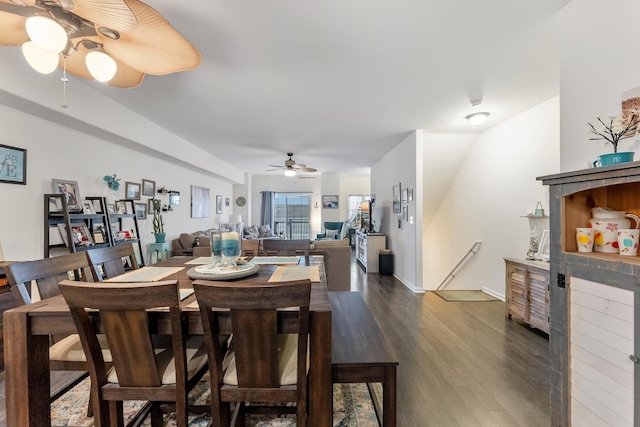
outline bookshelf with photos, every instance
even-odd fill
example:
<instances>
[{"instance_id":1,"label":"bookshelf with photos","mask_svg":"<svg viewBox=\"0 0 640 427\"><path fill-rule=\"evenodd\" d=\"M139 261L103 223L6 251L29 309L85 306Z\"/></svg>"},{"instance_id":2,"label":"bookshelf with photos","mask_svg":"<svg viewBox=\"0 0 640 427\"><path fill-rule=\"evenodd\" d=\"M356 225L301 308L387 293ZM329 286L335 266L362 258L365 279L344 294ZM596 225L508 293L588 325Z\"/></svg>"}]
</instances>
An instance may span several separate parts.
<instances>
[{"instance_id":1,"label":"bookshelf with photos","mask_svg":"<svg viewBox=\"0 0 640 427\"><path fill-rule=\"evenodd\" d=\"M70 253L127 243L134 243L134 247L138 255L142 253L138 229L138 224L134 209L133 200L128 200L119 201L123 207L121 212L115 211L110 213L103 197L87 197L86 201L82 203L82 210L69 210L63 194L44 194L44 258L65 253Z\"/></svg>"}]
</instances>

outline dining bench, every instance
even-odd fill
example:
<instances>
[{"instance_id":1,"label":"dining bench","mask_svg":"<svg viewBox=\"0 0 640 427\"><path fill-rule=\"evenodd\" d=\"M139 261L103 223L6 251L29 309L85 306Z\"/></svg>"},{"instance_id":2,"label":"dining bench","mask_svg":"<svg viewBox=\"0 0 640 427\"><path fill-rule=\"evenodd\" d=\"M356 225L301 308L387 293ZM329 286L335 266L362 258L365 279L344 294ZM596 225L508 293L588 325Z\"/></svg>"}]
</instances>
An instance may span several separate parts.
<instances>
[{"instance_id":1,"label":"dining bench","mask_svg":"<svg viewBox=\"0 0 640 427\"><path fill-rule=\"evenodd\" d=\"M332 383L367 383L371 394L376 414L383 427L396 427L396 370L399 363L396 355L384 336L359 292L328 292L332 313ZM382 409L375 397L375 391L370 383L382 383Z\"/></svg>"}]
</instances>

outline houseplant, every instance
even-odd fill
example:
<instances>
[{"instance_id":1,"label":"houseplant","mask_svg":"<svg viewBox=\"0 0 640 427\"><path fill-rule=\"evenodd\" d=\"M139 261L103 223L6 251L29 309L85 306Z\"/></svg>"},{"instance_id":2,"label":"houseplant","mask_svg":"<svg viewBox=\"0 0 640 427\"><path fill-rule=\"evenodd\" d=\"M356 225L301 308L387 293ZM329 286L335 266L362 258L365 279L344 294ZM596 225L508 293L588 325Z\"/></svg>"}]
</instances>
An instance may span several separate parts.
<instances>
[{"instance_id":1,"label":"houseplant","mask_svg":"<svg viewBox=\"0 0 640 427\"><path fill-rule=\"evenodd\" d=\"M156 243L164 243L166 235L164 230L164 226L163 219L161 212L161 202L153 198L152 203L154 212L153 213L153 233L155 236Z\"/></svg>"},{"instance_id":2,"label":"houseplant","mask_svg":"<svg viewBox=\"0 0 640 427\"><path fill-rule=\"evenodd\" d=\"M587 123L590 132L593 136L588 140L602 140L612 145L614 149L614 153L600 155L594 166L605 166L620 163L633 161L634 151L626 152L618 152L618 145L623 139L632 138L637 134L640 121L640 116L638 111L631 111L626 115L620 115L616 117L603 118L597 117L593 120Z\"/></svg>"}]
</instances>

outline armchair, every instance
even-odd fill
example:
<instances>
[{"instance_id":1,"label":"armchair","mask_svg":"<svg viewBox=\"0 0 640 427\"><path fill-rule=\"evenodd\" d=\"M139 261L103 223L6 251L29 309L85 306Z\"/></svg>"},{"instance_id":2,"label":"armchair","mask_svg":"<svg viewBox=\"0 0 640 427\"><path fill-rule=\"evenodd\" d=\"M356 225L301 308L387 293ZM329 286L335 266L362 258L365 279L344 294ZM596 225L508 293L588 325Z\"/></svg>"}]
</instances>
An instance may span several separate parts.
<instances>
[{"instance_id":1,"label":"armchair","mask_svg":"<svg viewBox=\"0 0 640 427\"><path fill-rule=\"evenodd\" d=\"M343 226L343 222L334 222L326 221L328 222L324 222L324 224L325 232L321 234L317 234L316 240L317 239L323 239L327 238L327 234L334 234L332 233L327 233L328 230L335 230L336 232L332 238L339 239L341 238L341 231Z\"/></svg>"}]
</instances>

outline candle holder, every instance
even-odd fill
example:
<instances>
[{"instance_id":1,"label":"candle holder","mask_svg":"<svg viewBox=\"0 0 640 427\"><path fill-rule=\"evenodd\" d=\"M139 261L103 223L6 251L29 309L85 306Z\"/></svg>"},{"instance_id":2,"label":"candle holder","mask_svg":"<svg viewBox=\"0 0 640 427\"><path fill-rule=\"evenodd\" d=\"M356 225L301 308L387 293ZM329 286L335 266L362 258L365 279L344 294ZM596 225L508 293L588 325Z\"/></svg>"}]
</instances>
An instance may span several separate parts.
<instances>
[{"instance_id":1,"label":"candle holder","mask_svg":"<svg viewBox=\"0 0 640 427\"><path fill-rule=\"evenodd\" d=\"M226 266L237 269L236 260L241 255L241 243L243 224L241 221L236 223L221 223L219 231L220 241L220 252ZM215 239L212 239L213 250L215 255Z\"/></svg>"}]
</instances>

